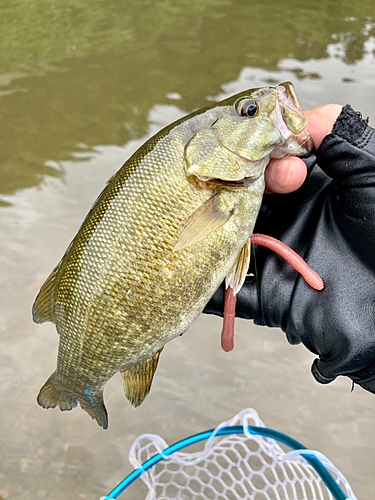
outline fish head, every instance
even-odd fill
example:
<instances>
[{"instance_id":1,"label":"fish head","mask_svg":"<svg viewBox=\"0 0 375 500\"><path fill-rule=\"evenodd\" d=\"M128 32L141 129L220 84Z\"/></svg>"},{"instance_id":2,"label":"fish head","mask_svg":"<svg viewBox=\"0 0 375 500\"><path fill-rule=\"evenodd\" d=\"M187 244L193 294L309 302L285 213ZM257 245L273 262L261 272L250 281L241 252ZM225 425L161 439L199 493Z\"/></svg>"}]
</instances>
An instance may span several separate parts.
<instances>
[{"instance_id":1,"label":"fish head","mask_svg":"<svg viewBox=\"0 0 375 500\"><path fill-rule=\"evenodd\" d=\"M185 156L187 173L205 181L214 179L226 182L237 182L245 179L254 180L261 176L270 158L282 158L289 155L308 156L312 150L313 144L307 129L307 123L293 85L288 82L275 87L250 89L214 105L206 112L211 114L212 120L198 131L185 147Z\"/></svg>"}]
</instances>

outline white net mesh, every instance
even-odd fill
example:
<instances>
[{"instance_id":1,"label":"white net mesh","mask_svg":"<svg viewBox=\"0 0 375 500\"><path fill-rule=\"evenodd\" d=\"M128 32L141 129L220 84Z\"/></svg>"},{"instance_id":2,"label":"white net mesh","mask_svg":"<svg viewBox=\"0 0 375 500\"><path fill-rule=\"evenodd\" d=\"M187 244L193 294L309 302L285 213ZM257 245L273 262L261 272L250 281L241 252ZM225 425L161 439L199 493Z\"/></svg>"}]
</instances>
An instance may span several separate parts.
<instances>
[{"instance_id":1,"label":"white net mesh","mask_svg":"<svg viewBox=\"0 0 375 500\"><path fill-rule=\"evenodd\" d=\"M297 452L286 453L275 440L247 433L243 435L214 436L206 441L203 451L197 452L175 452L141 475L149 490L145 500L166 500L170 499L189 500L232 500L242 499L265 500L330 500L334 498L313 467ZM139 468L147 460L166 449L168 445L159 435L143 434L136 439L129 453L129 460L135 468ZM230 420L219 425L217 429L227 426L240 425L246 426L251 425L265 427L255 410L248 409L242 411ZM350 500L356 500L348 482L326 457L313 451L325 465Z\"/></svg>"}]
</instances>

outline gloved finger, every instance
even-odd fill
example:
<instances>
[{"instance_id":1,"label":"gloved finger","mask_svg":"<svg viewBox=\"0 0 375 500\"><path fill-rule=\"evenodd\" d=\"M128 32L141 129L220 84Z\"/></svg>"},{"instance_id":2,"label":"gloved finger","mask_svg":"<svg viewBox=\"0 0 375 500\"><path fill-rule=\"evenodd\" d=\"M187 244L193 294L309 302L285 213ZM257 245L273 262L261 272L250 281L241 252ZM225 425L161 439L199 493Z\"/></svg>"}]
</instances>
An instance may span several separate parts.
<instances>
[{"instance_id":1,"label":"gloved finger","mask_svg":"<svg viewBox=\"0 0 375 500\"><path fill-rule=\"evenodd\" d=\"M312 365L311 370L312 373L314 377L319 383L323 384L327 384L335 380L336 376L333 376L333 374L329 374L330 370L329 371L329 366L325 362L320 359L315 359ZM329 373L324 373L327 372Z\"/></svg>"},{"instance_id":2,"label":"gloved finger","mask_svg":"<svg viewBox=\"0 0 375 500\"><path fill-rule=\"evenodd\" d=\"M353 382L359 385L364 389L370 392L375 394L375 365L371 365L370 367L361 370L352 374L347 374ZM315 359L312 366L311 370L314 377L319 383L326 384L331 382L337 377L328 377L322 374L322 366L325 363L318 359Z\"/></svg>"}]
</instances>

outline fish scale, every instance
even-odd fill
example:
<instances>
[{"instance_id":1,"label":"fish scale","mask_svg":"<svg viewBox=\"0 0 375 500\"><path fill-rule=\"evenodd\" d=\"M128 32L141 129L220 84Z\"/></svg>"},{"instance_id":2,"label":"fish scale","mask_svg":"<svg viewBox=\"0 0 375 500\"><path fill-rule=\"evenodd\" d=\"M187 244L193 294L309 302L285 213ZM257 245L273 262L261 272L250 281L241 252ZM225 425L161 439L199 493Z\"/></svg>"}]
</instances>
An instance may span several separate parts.
<instances>
[{"instance_id":1,"label":"fish scale","mask_svg":"<svg viewBox=\"0 0 375 500\"><path fill-rule=\"evenodd\" d=\"M53 320L60 336L57 367L39 393L38 403L45 408L58 406L65 411L79 404L104 428L108 426L106 410L103 401L103 386L117 371L123 375L125 392L131 404L139 405L149 392L160 353L166 343L186 331L198 316L224 279L232 269L252 233L264 190L264 170L273 150L280 156L280 147L289 152L293 143L297 154L307 153L301 149L302 138L291 133L286 137L272 120L272 111L278 107L279 96L286 93L273 88L250 90L198 111L165 128L138 150L109 181L87 216L61 261L41 289L33 307L34 320L39 323ZM256 117L241 116L236 105L237 99L256 99L259 113ZM293 93L293 88L284 83L281 88ZM302 113L297 100L294 113ZM304 123L299 132L306 135ZM242 262L241 268L247 269L246 263Z\"/></svg>"}]
</instances>

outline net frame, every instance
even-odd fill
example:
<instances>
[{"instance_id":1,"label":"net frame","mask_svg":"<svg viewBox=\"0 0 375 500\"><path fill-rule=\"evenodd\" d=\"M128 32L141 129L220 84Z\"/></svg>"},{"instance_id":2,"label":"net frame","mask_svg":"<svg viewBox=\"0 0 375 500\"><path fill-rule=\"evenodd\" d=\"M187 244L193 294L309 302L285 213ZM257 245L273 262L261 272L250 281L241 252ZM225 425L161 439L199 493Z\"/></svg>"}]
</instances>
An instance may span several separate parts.
<instances>
[{"instance_id":1,"label":"net frame","mask_svg":"<svg viewBox=\"0 0 375 500\"><path fill-rule=\"evenodd\" d=\"M321 453L310 450L288 436L266 428L255 410L246 408L229 420L221 423L215 430L193 436L170 447L161 436L150 434L143 434L134 441L129 453L129 461L137 469L106 497L101 500L116 498L135 478L140 477L147 486L148 492L145 500L203 500L207 499L224 500L240 499L263 500L357 500L348 482L339 470ZM207 439L203 450L198 452L187 452L175 451L203 439ZM293 448L295 451L285 452L275 439Z\"/></svg>"}]
</instances>

